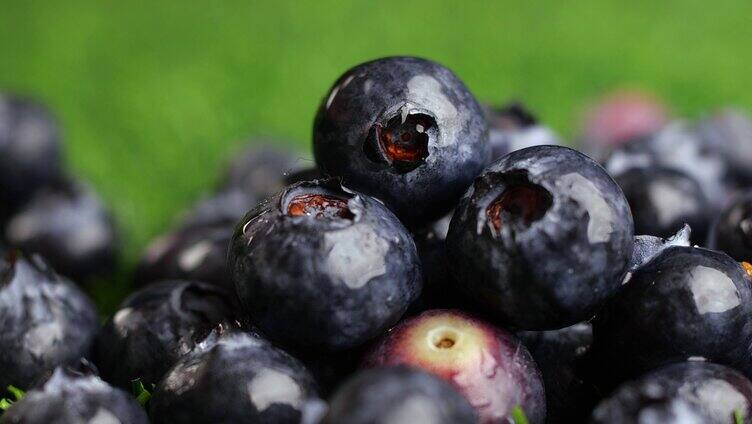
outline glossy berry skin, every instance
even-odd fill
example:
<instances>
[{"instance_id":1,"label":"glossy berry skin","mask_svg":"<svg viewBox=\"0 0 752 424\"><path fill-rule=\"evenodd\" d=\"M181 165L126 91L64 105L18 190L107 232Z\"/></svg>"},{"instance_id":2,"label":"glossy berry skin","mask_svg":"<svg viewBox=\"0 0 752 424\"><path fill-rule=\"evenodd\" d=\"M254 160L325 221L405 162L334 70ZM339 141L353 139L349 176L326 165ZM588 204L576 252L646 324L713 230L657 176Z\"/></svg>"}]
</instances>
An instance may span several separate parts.
<instances>
[{"instance_id":1,"label":"glossy berry skin","mask_svg":"<svg viewBox=\"0 0 752 424\"><path fill-rule=\"evenodd\" d=\"M234 285L226 266L227 250L233 232L232 228L225 225L214 225L210 226L191 226L179 228L157 239L150 245L138 264L135 275L136 284L142 286L155 281L174 279L193 281L201 281L222 287L231 292L234 291Z\"/></svg>"},{"instance_id":2,"label":"glossy berry skin","mask_svg":"<svg viewBox=\"0 0 752 424\"><path fill-rule=\"evenodd\" d=\"M647 424L725 424L737 422L748 423L752 421L752 383L740 373L725 366L699 361L692 361L675 364L660 368L635 380L623 384L593 411L591 423L598 424L642 423ZM735 414L742 417L742 421L735 421Z\"/></svg>"},{"instance_id":3,"label":"glossy berry skin","mask_svg":"<svg viewBox=\"0 0 752 424\"><path fill-rule=\"evenodd\" d=\"M752 262L752 192L747 192L737 197L724 209L716 220L711 230L708 242L709 247L725 252L738 261Z\"/></svg>"},{"instance_id":4,"label":"glossy berry skin","mask_svg":"<svg viewBox=\"0 0 752 424\"><path fill-rule=\"evenodd\" d=\"M319 401L316 385L311 375L299 361L258 337L243 333L223 334L217 341L207 341L200 344L191 352L181 358L166 374L157 387L151 401L151 415L153 423L250 423L264 423L295 424L300 423L307 405Z\"/></svg>"},{"instance_id":5,"label":"glossy berry skin","mask_svg":"<svg viewBox=\"0 0 752 424\"><path fill-rule=\"evenodd\" d=\"M561 142L556 134L549 128L540 124L535 116L523 105L519 103L510 103L501 108L491 110L486 114L489 126L489 142L491 149L491 162L495 161L513 151L529 147L543 145L560 145Z\"/></svg>"},{"instance_id":6,"label":"glossy berry skin","mask_svg":"<svg viewBox=\"0 0 752 424\"><path fill-rule=\"evenodd\" d=\"M107 322L98 335L95 350L95 362L105 380L119 387L130 388L131 381L138 378L147 386L157 383L165 372L183 355L191 350L199 340L218 324L234 322L235 316L235 307L228 293L215 286L198 282L168 281L149 285L126 298L116 313Z\"/></svg>"},{"instance_id":7,"label":"glossy berry skin","mask_svg":"<svg viewBox=\"0 0 752 424\"><path fill-rule=\"evenodd\" d=\"M605 371L602 376L609 383L636 376L652 368L668 363L698 357L734 367L751 376L752 364L747 348L752 340L748 323L752 307L752 291L749 279L740 265L724 253L693 247L670 247L636 271L599 313L594 322L594 352Z\"/></svg>"},{"instance_id":8,"label":"glossy berry skin","mask_svg":"<svg viewBox=\"0 0 752 424\"><path fill-rule=\"evenodd\" d=\"M643 168L634 168L614 177L616 181L622 189L630 205L636 233L666 238L674 234L687 223L692 229L692 235L696 243L703 243L712 217L711 208L700 186L692 177L678 170L660 167L647 167Z\"/></svg>"},{"instance_id":9,"label":"glossy berry skin","mask_svg":"<svg viewBox=\"0 0 752 424\"><path fill-rule=\"evenodd\" d=\"M24 207L9 219L5 228L6 239L10 245L28 252L38 253L45 257L58 272L76 280L82 280L95 276L105 275L113 271L119 249L118 239L112 218L100 199L88 185L75 181L63 181L58 184L39 190Z\"/></svg>"},{"instance_id":10,"label":"glossy berry skin","mask_svg":"<svg viewBox=\"0 0 752 424\"><path fill-rule=\"evenodd\" d=\"M331 400L329 410L320 424L340 424L403 423L446 424L472 424L477 422L475 411L470 405L451 385L428 373L403 366L372 368L354 375L336 392Z\"/></svg>"},{"instance_id":11,"label":"glossy berry skin","mask_svg":"<svg viewBox=\"0 0 752 424\"><path fill-rule=\"evenodd\" d=\"M0 217L14 211L25 203L37 189L57 181L60 177L61 152L59 131L56 123L50 113L42 106L30 100L0 93Z\"/></svg>"},{"instance_id":12,"label":"glossy berry skin","mask_svg":"<svg viewBox=\"0 0 752 424\"><path fill-rule=\"evenodd\" d=\"M481 108L463 83L448 69L431 61L409 57L388 57L360 64L344 73L335 83L321 103L314 123L313 145L316 162L324 174L342 178L346 186L382 200L407 225L421 224L440 217L449 211L488 160L487 127Z\"/></svg>"},{"instance_id":13,"label":"glossy berry skin","mask_svg":"<svg viewBox=\"0 0 752 424\"><path fill-rule=\"evenodd\" d=\"M447 381L460 391L476 410L482 423L508 423L512 408L520 406L531 423L543 423L546 415L545 396L540 373L527 350L514 336L487 323L458 311L446 310L432 310L403 321L387 333L374 347L365 360L365 366L405 365L429 372Z\"/></svg>"},{"instance_id":14,"label":"glossy berry skin","mask_svg":"<svg viewBox=\"0 0 752 424\"><path fill-rule=\"evenodd\" d=\"M229 189L238 189L255 199L260 200L271 196L289 184L286 180L289 174L302 170L305 165L312 165L312 161L303 154L286 149L282 146L290 146L289 142L280 140L262 139L253 139L248 142L248 147L237 153L227 165L227 169L220 185L220 191L225 191Z\"/></svg>"},{"instance_id":15,"label":"glossy berry skin","mask_svg":"<svg viewBox=\"0 0 752 424\"><path fill-rule=\"evenodd\" d=\"M250 211L237 227L230 249L228 263L245 314L271 339L288 346L334 351L356 347L380 334L397 321L420 292L422 280L417 252L410 234L383 204L368 196L350 192L333 180L318 180L292 185Z\"/></svg>"},{"instance_id":16,"label":"glossy berry skin","mask_svg":"<svg viewBox=\"0 0 752 424\"><path fill-rule=\"evenodd\" d=\"M512 152L486 169L476 180L458 206L451 222L447 239L447 249L450 266L459 288L475 303L505 322L520 329L536 330L561 328L591 318L597 308L618 286L632 251L633 239L633 223L627 202L619 187L600 166L585 156L569 148L553 146L538 146Z\"/></svg>"},{"instance_id":17,"label":"glossy berry skin","mask_svg":"<svg viewBox=\"0 0 752 424\"><path fill-rule=\"evenodd\" d=\"M38 256L24 257L14 253L10 253L0 259L0 346L0 387L4 388L11 384L25 390L56 367L75 363L82 357L88 356L98 329L98 316L93 304L73 283L57 274Z\"/></svg>"},{"instance_id":18,"label":"glossy berry skin","mask_svg":"<svg viewBox=\"0 0 752 424\"><path fill-rule=\"evenodd\" d=\"M584 422L598 399L596 387L589 381L588 355L592 342L592 326L588 323L581 323L558 330L540 331L520 331L516 335L530 352L541 372L545 388L547 416L546 422L550 424Z\"/></svg>"},{"instance_id":19,"label":"glossy berry skin","mask_svg":"<svg viewBox=\"0 0 752 424\"><path fill-rule=\"evenodd\" d=\"M42 386L26 393L24 398L14 403L0 418L0 423L5 424L23 423L28 424L73 423L104 423L149 424L147 414L131 395L122 390L112 387L97 377L73 374L58 368L47 382Z\"/></svg>"}]
</instances>

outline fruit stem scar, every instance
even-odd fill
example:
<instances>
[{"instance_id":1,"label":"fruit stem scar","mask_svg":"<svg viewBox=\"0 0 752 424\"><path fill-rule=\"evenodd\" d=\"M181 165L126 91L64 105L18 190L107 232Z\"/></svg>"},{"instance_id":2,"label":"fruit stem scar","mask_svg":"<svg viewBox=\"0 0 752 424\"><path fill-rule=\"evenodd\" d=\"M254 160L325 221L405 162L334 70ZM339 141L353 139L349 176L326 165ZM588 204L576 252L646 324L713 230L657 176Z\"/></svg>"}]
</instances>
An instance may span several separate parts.
<instances>
[{"instance_id":1,"label":"fruit stem scar","mask_svg":"<svg viewBox=\"0 0 752 424\"><path fill-rule=\"evenodd\" d=\"M546 190L539 186L528 183L513 185L504 190L487 208L486 212L488 221L497 234L501 230L503 218L510 221L515 220L526 226L542 218L551 205L552 201L551 196Z\"/></svg>"},{"instance_id":2,"label":"fruit stem scar","mask_svg":"<svg viewBox=\"0 0 752 424\"><path fill-rule=\"evenodd\" d=\"M429 331L427 335L428 342L431 347L435 349L449 349L455 346L460 338L459 333L455 329L447 327L441 327Z\"/></svg>"},{"instance_id":3,"label":"fruit stem scar","mask_svg":"<svg viewBox=\"0 0 752 424\"><path fill-rule=\"evenodd\" d=\"M390 119L384 124L378 123L374 125L376 142L380 154L386 162L403 172L409 172L423 163L428 156L428 146L430 138L429 130L436 127L434 120L430 116L422 114L408 114L404 116L396 116Z\"/></svg>"},{"instance_id":4,"label":"fruit stem scar","mask_svg":"<svg viewBox=\"0 0 752 424\"><path fill-rule=\"evenodd\" d=\"M288 204L287 213L290 216L312 216L316 218L333 218L337 217L345 219L351 219L354 217L347 205L347 200L333 196L318 194L301 194L294 197Z\"/></svg>"}]
</instances>

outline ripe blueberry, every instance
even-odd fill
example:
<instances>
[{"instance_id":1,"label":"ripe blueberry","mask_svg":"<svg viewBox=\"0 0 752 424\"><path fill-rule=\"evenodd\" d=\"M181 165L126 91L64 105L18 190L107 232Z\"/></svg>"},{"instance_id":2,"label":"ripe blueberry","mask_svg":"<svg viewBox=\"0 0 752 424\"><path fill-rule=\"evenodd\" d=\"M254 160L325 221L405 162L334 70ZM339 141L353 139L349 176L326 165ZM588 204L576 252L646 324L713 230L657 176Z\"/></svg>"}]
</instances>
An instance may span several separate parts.
<instances>
[{"instance_id":1,"label":"ripe blueberry","mask_svg":"<svg viewBox=\"0 0 752 424\"><path fill-rule=\"evenodd\" d=\"M735 422L734 416L741 416L746 423L752 413L752 383L740 373L725 366L698 361L692 361L675 364L660 368L635 380L623 384L593 411L591 423L596 424L637 422L642 423L723 424Z\"/></svg>"},{"instance_id":2,"label":"ripe blueberry","mask_svg":"<svg viewBox=\"0 0 752 424\"><path fill-rule=\"evenodd\" d=\"M631 209L636 233L666 238L674 234L686 224L691 227L693 240L698 243L704 242L711 219L711 208L699 184L690 176L680 171L662 167L646 167L631 169L619 175L615 176L615 180L623 190Z\"/></svg>"},{"instance_id":3,"label":"ripe blueberry","mask_svg":"<svg viewBox=\"0 0 752 424\"><path fill-rule=\"evenodd\" d=\"M711 146L699 136L695 129L682 122L676 122L668 125L656 133L627 143L612 152L605 161L604 166L611 175L619 175L632 168L663 167L678 170L693 178L700 186L710 206L716 209L725 203L737 184L721 151Z\"/></svg>"},{"instance_id":4,"label":"ripe blueberry","mask_svg":"<svg viewBox=\"0 0 752 424\"><path fill-rule=\"evenodd\" d=\"M743 261L752 262L752 192L747 192L734 199L721 213L717 218L714 224L710 234L708 243L710 248L721 250L725 252L738 261Z\"/></svg>"},{"instance_id":5,"label":"ripe blueberry","mask_svg":"<svg viewBox=\"0 0 752 424\"><path fill-rule=\"evenodd\" d=\"M132 380L139 378L147 385L157 383L165 372L183 355L192 349L202 336L218 324L234 322L235 316L235 306L228 293L215 286L197 282L168 281L149 285L126 298L116 313L107 322L98 335L95 348L95 362L105 380L119 387L129 388Z\"/></svg>"},{"instance_id":6,"label":"ripe blueberry","mask_svg":"<svg viewBox=\"0 0 752 424\"><path fill-rule=\"evenodd\" d=\"M609 371L602 373L604 384L635 376L657 366L694 357L702 357L711 361L735 367L748 375L752 375L752 360L747 349L752 339L748 323L752 307L752 289L749 278L740 265L724 253L698 248L677 246L668 248L632 274L631 279L606 303L594 320L594 352L601 368Z\"/></svg>"},{"instance_id":7,"label":"ripe blueberry","mask_svg":"<svg viewBox=\"0 0 752 424\"><path fill-rule=\"evenodd\" d=\"M70 281L58 275L38 256L23 257L13 251L0 259L0 348L0 388L10 385L27 388L57 366L72 364L89 354L98 328L98 319L96 311L90 300Z\"/></svg>"},{"instance_id":8,"label":"ripe blueberry","mask_svg":"<svg viewBox=\"0 0 752 424\"><path fill-rule=\"evenodd\" d=\"M432 375L421 371L403 366L372 368L354 375L333 395L327 415L322 419L321 424L338 424L342 423L357 424L386 423L465 424L478 423L474 409L451 385Z\"/></svg>"},{"instance_id":9,"label":"ripe blueberry","mask_svg":"<svg viewBox=\"0 0 752 424\"><path fill-rule=\"evenodd\" d=\"M60 165L61 159L59 130L56 123L50 114L43 106L26 99L0 93L0 216L7 215L23 205L36 190L54 182L60 177Z\"/></svg>"},{"instance_id":10,"label":"ripe blueberry","mask_svg":"<svg viewBox=\"0 0 752 424\"><path fill-rule=\"evenodd\" d=\"M752 183L752 172L749 165L752 160L752 149L750 149L752 137L752 120L749 115L740 110L728 108L717 112L699 122L697 126L697 132L704 142L707 150L712 150L720 153L729 169L729 180L739 186L746 187Z\"/></svg>"},{"instance_id":11,"label":"ripe blueberry","mask_svg":"<svg viewBox=\"0 0 752 424\"><path fill-rule=\"evenodd\" d=\"M619 285L632 251L633 241L633 223L627 202L618 186L599 165L577 151L557 146L538 146L512 152L486 169L476 180L460 203L452 219L447 239L448 260L458 287L474 302L507 323L522 329L535 330L561 328L591 318L597 308Z\"/></svg>"},{"instance_id":12,"label":"ripe blueberry","mask_svg":"<svg viewBox=\"0 0 752 424\"><path fill-rule=\"evenodd\" d=\"M234 291L234 286L226 267L227 247L232 236L232 227L219 226L194 226L182 227L155 240L148 248L138 264L135 274L135 280L138 285L142 286L155 281L174 279L190 281L200 281L223 287L229 291Z\"/></svg>"},{"instance_id":13,"label":"ripe blueberry","mask_svg":"<svg viewBox=\"0 0 752 424\"><path fill-rule=\"evenodd\" d=\"M315 120L313 134L314 154L317 164L325 174L342 178L346 186L380 199L406 223L410 225L438 218L447 213L488 160L487 127L481 108L463 83L448 69L431 61L409 57L389 57L361 64L349 70L338 79L322 102Z\"/></svg>"},{"instance_id":14,"label":"ripe blueberry","mask_svg":"<svg viewBox=\"0 0 752 424\"><path fill-rule=\"evenodd\" d=\"M58 272L76 280L83 280L90 277L104 275L112 272L115 265L119 246L115 228L111 216L97 195L88 185L75 181L61 181L60 183L40 189L25 206L10 218L5 229L5 236L10 245L28 252L38 253L45 257Z\"/></svg>"},{"instance_id":15,"label":"ripe blueberry","mask_svg":"<svg viewBox=\"0 0 752 424\"><path fill-rule=\"evenodd\" d=\"M592 326L587 323L579 323L572 326L557 330L539 331L520 331L516 335L529 350L541 372L545 388L547 416L546 422L550 424L561 423L585 422L588 414L598 399L596 387L589 381L588 355L592 342Z\"/></svg>"},{"instance_id":16,"label":"ripe blueberry","mask_svg":"<svg viewBox=\"0 0 752 424\"><path fill-rule=\"evenodd\" d=\"M151 402L151 416L154 423L216 423L220 422L245 423L284 423L299 424L308 403L319 403L316 385L311 375L299 361L260 338L239 332L230 332L219 336L218 340L212 340L213 335L177 361L158 385Z\"/></svg>"},{"instance_id":17,"label":"ripe blueberry","mask_svg":"<svg viewBox=\"0 0 752 424\"><path fill-rule=\"evenodd\" d=\"M378 335L396 322L420 292L422 280L417 252L410 234L384 205L371 197L348 191L333 180L316 180L292 185L250 211L237 227L229 252L229 268L246 315L270 338L286 345L331 350L342 350L360 345Z\"/></svg>"},{"instance_id":18,"label":"ripe blueberry","mask_svg":"<svg viewBox=\"0 0 752 424\"><path fill-rule=\"evenodd\" d=\"M132 396L124 391L110 386L96 376L75 374L58 368L44 385L28 392L22 399L14 403L0 419L0 424L24 423L29 424L70 423L110 423L133 424L148 424L149 421L145 412Z\"/></svg>"}]
</instances>

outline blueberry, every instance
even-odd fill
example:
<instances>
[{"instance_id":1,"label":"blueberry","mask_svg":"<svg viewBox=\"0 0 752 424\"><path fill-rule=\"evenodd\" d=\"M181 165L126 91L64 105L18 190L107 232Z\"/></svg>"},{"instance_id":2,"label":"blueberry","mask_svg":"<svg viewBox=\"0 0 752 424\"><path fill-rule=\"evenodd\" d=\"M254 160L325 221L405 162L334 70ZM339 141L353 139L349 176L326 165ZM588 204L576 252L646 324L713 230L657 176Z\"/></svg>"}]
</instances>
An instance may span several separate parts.
<instances>
[{"instance_id":1,"label":"blueberry","mask_svg":"<svg viewBox=\"0 0 752 424\"><path fill-rule=\"evenodd\" d=\"M460 203L452 219L447 239L448 259L458 286L467 296L505 322L521 329L534 330L561 328L591 318L597 308L619 285L633 247L633 224L628 204L620 189L602 168L585 156L569 148L553 146L538 146L512 152L486 169L476 180Z\"/></svg>"},{"instance_id":2,"label":"blueberry","mask_svg":"<svg viewBox=\"0 0 752 424\"><path fill-rule=\"evenodd\" d=\"M360 345L378 335L396 322L420 292L422 275L416 249L411 236L393 214L374 198L348 191L333 180L318 180L292 185L250 211L237 227L230 248L228 262L238 295L246 313L269 337L285 345L333 350L342 350Z\"/></svg>"},{"instance_id":3,"label":"blueberry","mask_svg":"<svg viewBox=\"0 0 752 424\"><path fill-rule=\"evenodd\" d=\"M529 350L541 372L544 384L546 396L547 424L562 423L584 422L597 399L597 390L589 380L587 364L590 359L588 355L592 342L592 326L587 323L580 323L558 330L540 331L518 331L517 336Z\"/></svg>"},{"instance_id":4,"label":"blueberry","mask_svg":"<svg viewBox=\"0 0 752 424\"><path fill-rule=\"evenodd\" d=\"M96 311L90 300L70 281L58 275L38 256L24 257L12 252L0 260L0 336L0 389L12 384L21 388L27 388L57 366L75 363L82 357L88 356L98 328L98 319Z\"/></svg>"},{"instance_id":5,"label":"blueberry","mask_svg":"<svg viewBox=\"0 0 752 424\"><path fill-rule=\"evenodd\" d=\"M311 161L304 159L305 155L279 147L279 145L289 145L288 142L276 140L262 139L258 140L251 140L245 150L238 153L230 162L220 185L222 191L229 189L239 189L254 199L261 200L274 194L283 188L286 184L286 179L289 174L301 170L306 163Z\"/></svg>"},{"instance_id":6,"label":"blueberry","mask_svg":"<svg viewBox=\"0 0 752 424\"><path fill-rule=\"evenodd\" d=\"M138 264L135 274L136 284L141 286L154 281L172 279L207 282L234 291L234 287L226 266L227 248L233 233L234 226L256 202L253 198L237 187L220 192L200 200L182 219L178 227L154 240L146 250Z\"/></svg>"},{"instance_id":7,"label":"blueberry","mask_svg":"<svg viewBox=\"0 0 752 424\"><path fill-rule=\"evenodd\" d=\"M437 219L449 211L487 161L488 153L486 124L481 108L463 83L448 69L431 61L409 57L389 57L363 63L345 72L336 82L322 102L315 119L313 135L314 156L319 167L326 174L343 178L345 185L380 199L409 225Z\"/></svg>"},{"instance_id":8,"label":"blueberry","mask_svg":"<svg viewBox=\"0 0 752 424\"><path fill-rule=\"evenodd\" d=\"M445 241L452 214L451 213L429 225L413 231L413 236L421 262L424 279L424 284L420 297L411 307L410 312L421 312L428 309L443 308L450 308L462 306L462 301L458 296L457 290L447 264L446 247Z\"/></svg>"},{"instance_id":9,"label":"blueberry","mask_svg":"<svg viewBox=\"0 0 752 424\"><path fill-rule=\"evenodd\" d=\"M61 156L59 131L56 123L47 109L31 100L0 93L0 216L13 212L24 203L38 189L54 182L60 177Z\"/></svg>"},{"instance_id":10,"label":"blueberry","mask_svg":"<svg viewBox=\"0 0 752 424\"><path fill-rule=\"evenodd\" d=\"M226 266L227 252L227 247L232 236L232 228L225 225L215 225L213 226L194 226L182 227L157 239L149 246L139 262L135 274L135 280L139 287L155 281L174 279L193 281L200 281L223 287L229 291L234 291L234 286Z\"/></svg>"},{"instance_id":11,"label":"blueberry","mask_svg":"<svg viewBox=\"0 0 752 424\"><path fill-rule=\"evenodd\" d=\"M200 344L190 353L182 357L166 374L156 389L151 402L151 416L154 423L293 423L300 423L309 404L322 403L318 398L316 385L311 375L299 361L263 340L247 334L236 332L222 335L219 340Z\"/></svg>"},{"instance_id":12,"label":"blueberry","mask_svg":"<svg viewBox=\"0 0 752 424\"><path fill-rule=\"evenodd\" d=\"M49 380L41 387L30 391L19 401L13 404L0 419L0 423L5 424L19 423L34 424L63 423L102 423L147 424L149 421L143 409L128 393L110 386L97 377L72 374L58 368Z\"/></svg>"},{"instance_id":13,"label":"blueberry","mask_svg":"<svg viewBox=\"0 0 752 424\"><path fill-rule=\"evenodd\" d=\"M47 259L57 271L76 280L83 280L93 276L99 276L112 272L115 265L119 247L116 233L112 219L99 198L88 185L75 181L63 181L58 184L39 190L25 206L10 218L5 229L6 238L9 244L29 252L39 253Z\"/></svg>"},{"instance_id":14,"label":"blueberry","mask_svg":"<svg viewBox=\"0 0 752 424\"><path fill-rule=\"evenodd\" d=\"M677 246L668 248L636 271L599 313L594 322L594 351L602 367L609 371L603 373L605 384L635 376L657 366L694 357L700 357L737 368L751 376L752 362L747 349L752 339L748 323L752 308L752 289L749 279L740 265L725 254L707 249Z\"/></svg>"},{"instance_id":15,"label":"blueberry","mask_svg":"<svg viewBox=\"0 0 752 424\"><path fill-rule=\"evenodd\" d=\"M654 167L659 166L681 171L693 178L700 186L711 207L717 208L726 202L736 185L722 152L706 143L693 128L683 122L675 122L668 125L655 134L638 139L625 144L613 151L603 165L611 175L617 176L632 168Z\"/></svg>"},{"instance_id":16,"label":"blueberry","mask_svg":"<svg viewBox=\"0 0 752 424\"><path fill-rule=\"evenodd\" d=\"M721 365L702 362L685 362L663 367L637 379L623 384L607 399L600 403L593 413L591 423L615 424L624 423L665 424L670 423L681 424L726 424L736 422L746 422L752 414L752 383L745 377L736 371ZM742 421L735 421L735 417L742 417Z\"/></svg>"},{"instance_id":17,"label":"blueberry","mask_svg":"<svg viewBox=\"0 0 752 424\"><path fill-rule=\"evenodd\" d=\"M364 366L406 365L427 371L447 381L460 391L475 409L483 423L504 423L510 421L515 407L522 409L531 423L544 423L546 414L545 396L540 373L526 348L513 335L486 322L456 310L431 310L403 321L392 329L377 343L371 348L364 362Z\"/></svg>"},{"instance_id":18,"label":"blueberry","mask_svg":"<svg viewBox=\"0 0 752 424\"><path fill-rule=\"evenodd\" d=\"M708 242L710 248L721 250L725 252L738 261L743 261L752 262L752 192L746 192L733 200L720 214L713 225Z\"/></svg>"},{"instance_id":19,"label":"blueberry","mask_svg":"<svg viewBox=\"0 0 752 424\"><path fill-rule=\"evenodd\" d=\"M473 408L453 387L440 379L424 372L402 366L369 369L353 376L333 395L328 412L320 424L416 423L435 424L469 424L478 422Z\"/></svg>"},{"instance_id":20,"label":"blueberry","mask_svg":"<svg viewBox=\"0 0 752 424\"><path fill-rule=\"evenodd\" d=\"M752 150L750 146L752 138L752 120L744 111L729 108L720 111L698 122L697 130L700 136L708 146L708 149L719 151L728 165L732 180L743 186L749 186L752 182L752 172L749 165L752 160Z\"/></svg>"},{"instance_id":21,"label":"blueberry","mask_svg":"<svg viewBox=\"0 0 752 424\"><path fill-rule=\"evenodd\" d=\"M231 228L242 218L249 208L257 204L260 200L237 188L232 188L214 194L199 200L180 221L180 227L223 226Z\"/></svg>"},{"instance_id":22,"label":"blueberry","mask_svg":"<svg viewBox=\"0 0 752 424\"><path fill-rule=\"evenodd\" d=\"M692 237L696 243L703 243L712 217L711 208L699 184L690 176L680 171L659 166L657 167L634 168L614 177L616 181L622 189L631 208L636 233L666 238L674 234L687 223L692 229Z\"/></svg>"},{"instance_id":23,"label":"blueberry","mask_svg":"<svg viewBox=\"0 0 752 424\"><path fill-rule=\"evenodd\" d=\"M333 393L348 377L360 368L362 359L364 352L364 347L335 352L321 352L303 348L294 350L289 348L286 351L302 362L315 378L321 395L326 398Z\"/></svg>"},{"instance_id":24,"label":"blueberry","mask_svg":"<svg viewBox=\"0 0 752 424\"><path fill-rule=\"evenodd\" d=\"M664 250L672 246L690 246L690 239L691 229L688 225L684 225L678 232L670 237L664 239L656 236L642 235L635 236L633 251L627 270L631 273L646 264Z\"/></svg>"},{"instance_id":25,"label":"blueberry","mask_svg":"<svg viewBox=\"0 0 752 424\"><path fill-rule=\"evenodd\" d=\"M209 330L221 323L232 323L235 318L235 306L229 294L218 287L198 282L168 281L150 285L136 292L124 300L119 309L107 322L98 335L95 348L95 362L105 380L119 387L128 388L132 380L139 378L147 385L157 383L163 374L184 354L191 350Z\"/></svg>"},{"instance_id":26,"label":"blueberry","mask_svg":"<svg viewBox=\"0 0 752 424\"><path fill-rule=\"evenodd\" d=\"M491 109L487 115L489 126L489 143L491 147L491 155L492 161L498 160L503 156L513 151L528 147L543 145L558 145L562 143L552 130L540 124L535 116L523 105L519 103L511 103L499 109Z\"/></svg>"}]
</instances>

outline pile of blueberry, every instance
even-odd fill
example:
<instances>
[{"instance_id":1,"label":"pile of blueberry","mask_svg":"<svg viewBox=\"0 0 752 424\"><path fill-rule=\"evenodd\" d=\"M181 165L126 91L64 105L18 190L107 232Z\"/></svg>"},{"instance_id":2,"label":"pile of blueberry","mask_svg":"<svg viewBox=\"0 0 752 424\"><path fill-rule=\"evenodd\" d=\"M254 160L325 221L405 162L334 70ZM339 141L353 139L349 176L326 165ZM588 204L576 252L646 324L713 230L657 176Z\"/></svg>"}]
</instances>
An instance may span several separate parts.
<instances>
[{"instance_id":1,"label":"pile of blueberry","mask_svg":"<svg viewBox=\"0 0 752 424\"><path fill-rule=\"evenodd\" d=\"M672 121L666 108L654 99L635 92L620 92L591 108L577 142L584 154L569 148L519 102L499 108L482 107L454 73L432 61L408 57L390 57L361 64L343 73L323 99L313 125L314 168L297 154L274 147L274 140L258 141L232 161L214 193L196 203L167 234L154 241L141 258L134 275L135 290L102 327L81 282L112 269L117 250L111 219L91 190L60 173L58 132L46 111L32 102L0 97L0 212L5 248L0 260L0 388L8 388L0 423L301 423L305 424L624 423L752 423L752 199L752 119L729 109L694 122Z\"/></svg>"}]
</instances>

